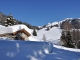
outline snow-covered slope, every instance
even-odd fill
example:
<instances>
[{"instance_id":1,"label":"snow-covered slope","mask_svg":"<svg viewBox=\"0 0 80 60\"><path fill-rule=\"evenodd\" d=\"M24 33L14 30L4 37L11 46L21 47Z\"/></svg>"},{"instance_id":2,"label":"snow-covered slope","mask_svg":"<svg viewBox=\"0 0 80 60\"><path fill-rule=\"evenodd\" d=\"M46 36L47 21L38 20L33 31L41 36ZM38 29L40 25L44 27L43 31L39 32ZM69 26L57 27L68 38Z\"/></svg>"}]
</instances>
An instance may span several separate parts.
<instances>
[{"instance_id":1,"label":"snow-covered slope","mask_svg":"<svg viewBox=\"0 0 80 60\"><path fill-rule=\"evenodd\" d=\"M48 28L44 28L42 29L37 31L37 36L31 36L31 37L36 39L36 41L44 41L43 38L44 34L47 42L48 41L56 44L60 44L60 41L61 31L60 27L53 27L51 28L47 31L46 29ZM45 26L50 27L51 25L55 25L59 23L57 22L52 22L54 23L50 23L47 25ZM32 39L31 38L31 40L32 40Z\"/></svg>"},{"instance_id":2,"label":"snow-covered slope","mask_svg":"<svg viewBox=\"0 0 80 60\"><path fill-rule=\"evenodd\" d=\"M61 41L59 40L61 35L61 31L59 27L52 27L54 28L50 28L47 32L46 29L48 28L43 28L43 29L37 31L37 36L30 35L32 36L30 38L29 36L29 41L45 41L43 40L43 36L44 34L46 38L46 42L47 41L57 44ZM32 30L30 29L26 26L22 24L18 25L15 25L6 27L2 26L0 26L0 34L9 33L11 33L19 30L24 29L30 33L32 34ZM50 25L48 26L46 27L48 27L51 25L59 24L57 23L59 22L55 22L51 24L47 24Z\"/></svg>"},{"instance_id":3,"label":"snow-covered slope","mask_svg":"<svg viewBox=\"0 0 80 60\"><path fill-rule=\"evenodd\" d=\"M48 31L46 31L46 28L42 29L39 31L37 31L37 35L39 36L36 37L42 39L44 34L45 34L46 38L46 40L55 40L60 39L61 31L59 28L55 27L52 28Z\"/></svg>"},{"instance_id":4,"label":"snow-covered slope","mask_svg":"<svg viewBox=\"0 0 80 60\"><path fill-rule=\"evenodd\" d=\"M12 30L12 29L7 27L1 26L0 24L0 34L11 33L13 32L11 32Z\"/></svg>"},{"instance_id":5,"label":"snow-covered slope","mask_svg":"<svg viewBox=\"0 0 80 60\"><path fill-rule=\"evenodd\" d=\"M30 35L32 36L30 38L29 36L29 41L14 40L7 40L9 39L5 40L1 40L2 38L0 40L0 60L80 60L80 49L66 48L67 47L58 46L60 45L60 41L61 31L60 27L54 27L50 28L47 32L46 29L48 28L44 28L42 29L37 31L37 36ZM32 32L32 30L23 25L13 25L15 26L11 26L7 28L6 28L3 26L0 27L1 30L1 27L3 31L3 28L6 32L6 29L8 33L8 28L12 29L11 31L13 32L24 28L25 29L29 31L31 34ZM55 23L50 23L46 26L48 27L52 25L55 25L59 23L57 22L53 22ZM42 42L44 41L43 38L44 34L46 38L46 42ZM34 41L38 41L39 42L34 42ZM6 39L5 36L4 38ZM55 44L52 44L53 43ZM55 45L56 44L58 45Z\"/></svg>"},{"instance_id":6,"label":"snow-covered slope","mask_svg":"<svg viewBox=\"0 0 80 60\"><path fill-rule=\"evenodd\" d=\"M61 23L67 20L68 21L71 23L71 21L75 19L76 18L67 18L61 21L50 23L50 22L46 25L45 26L45 27L38 26L42 28L42 29L37 31L37 36L32 36L32 37L37 39L34 41L43 41L43 35L45 35L47 41L50 41L56 44L61 42L59 41L61 40L59 40L61 35L61 31L60 26ZM51 30L46 31L47 27L49 27L50 29ZM51 28L51 26L55 26L53 27ZM78 19L79 19L79 18L78 17ZM59 26L56 26L57 25Z\"/></svg>"}]
</instances>

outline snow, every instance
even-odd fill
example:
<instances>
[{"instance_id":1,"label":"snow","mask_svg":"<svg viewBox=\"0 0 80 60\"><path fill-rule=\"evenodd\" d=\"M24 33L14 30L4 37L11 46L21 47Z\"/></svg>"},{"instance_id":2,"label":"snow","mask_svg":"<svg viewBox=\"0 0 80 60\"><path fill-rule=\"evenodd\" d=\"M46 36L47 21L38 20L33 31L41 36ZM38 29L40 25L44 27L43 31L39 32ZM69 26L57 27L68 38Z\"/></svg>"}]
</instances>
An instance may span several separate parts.
<instances>
[{"instance_id":1,"label":"snow","mask_svg":"<svg viewBox=\"0 0 80 60\"><path fill-rule=\"evenodd\" d=\"M35 37L31 36L29 37L29 41L44 41L41 39L39 39Z\"/></svg>"},{"instance_id":2,"label":"snow","mask_svg":"<svg viewBox=\"0 0 80 60\"><path fill-rule=\"evenodd\" d=\"M39 60L39 59L29 55L28 58L30 58L30 60Z\"/></svg>"},{"instance_id":3,"label":"snow","mask_svg":"<svg viewBox=\"0 0 80 60\"><path fill-rule=\"evenodd\" d=\"M0 26L0 34L8 33L12 32L10 30L12 29L10 28L5 27L1 25Z\"/></svg>"},{"instance_id":4,"label":"snow","mask_svg":"<svg viewBox=\"0 0 80 60\"><path fill-rule=\"evenodd\" d=\"M60 44L60 40L59 40L61 35L61 31L59 27L54 27L52 28L48 31L46 31L46 28L44 28L40 30L37 31L37 36L30 35L32 36L29 37L29 41L45 41L43 39L43 35L45 35L47 43L48 42L53 42L55 44ZM27 30L31 35L33 30L30 29L26 26L22 24L18 25L15 25L6 27L2 26L0 26L0 34L6 33L10 33L20 30L24 28L26 30ZM58 24L58 22L53 22L55 23L51 23L54 24ZM8 38L3 38L3 39L7 39ZM2 39L2 37L0 38ZM50 24L50 23L49 22L49 24Z\"/></svg>"},{"instance_id":5,"label":"snow","mask_svg":"<svg viewBox=\"0 0 80 60\"><path fill-rule=\"evenodd\" d=\"M47 27L51 27L49 26L59 24L59 22L55 22L51 23L50 22L45 26Z\"/></svg>"},{"instance_id":6,"label":"snow","mask_svg":"<svg viewBox=\"0 0 80 60\"><path fill-rule=\"evenodd\" d=\"M0 37L0 60L17 60L15 59L20 60L54 60L52 59L57 60L80 60L80 49L70 48L65 47L61 46L60 45L60 41L61 31L60 27L53 27L52 29L51 27L49 31L46 31L46 28L44 28L42 29L37 31L37 36L33 36L33 35L30 36L28 41L14 40L10 40L9 38L5 37ZM30 33L32 33L32 30L25 26L25 25L19 24L21 25L17 25L6 27L0 25L0 32L1 34L5 33L9 32L7 33L14 32L20 30L24 28L26 30ZM51 24L54 25L59 23L57 22L53 22L55 23L49 23L48 25L50 26ZM46 40L44 43L43 36L44 34L46 38ZM2 40L3 39L5 40Z\"/></svg>"},{"instance_id":7,"label":"snow","mask_svg":"<svg viewBox=\"0 0 80 60\"><path fill-rule=\"evenodd\" d=\"M30 39L31 41L34 40L34 39L31 39L33 37L34 38L35 38L36 41L45 41L43 39L43 35L45 35L46 39L46 41L52 42L56 44L57 43L58 45L60 41L61 31L59 27L54 27L52 28L48 31L46 31L46 28L40 29L42 30L37 31L37 36L33 36L32 35Z\"/></svg>"},{"instance_id":8,"label":"snow","mask_svg":"<svg viewBox=\"0 0 80 60\"><path fill-rule=\"evenodd\" d=\"M50 44L52 43L46 42L41 42L27 41L23 41L19 40L21 41L16 41L4 40L0 40L0 60L79 60L80 58L80 49L76 49L66 48L66 49L63 47L55 45ZM19 53L17 50L16 46L20 48L17 49L19 49ZM49 49L51 49L52 52L51 53ZM44 48L45 47L47 48Z\"/></svg>"},{"instance_id":9,"label":"snow","mask_svg":"<svg viewBox=\"0 0 80 60\"><path fill-rule=\"evenodd\" d=\"M71 48L63 47L64 46L52 45L55 47L59 49L62 49L70 51L79 52L80 52L80 49Z\"/></svg>"},{"instance_id":10,"label":"snow","mask_svg":"<svg viewBox=\"0 0 80 60\"><path fill-rule=\"evenodd\" d=\"M42 26L37 26L40 28L42 28Z\"/></svg>"},{"instance_id":11,"label":"snow","mask_svg":"<svg viewBox=\"0 0 80 60\"><path fill-rule=\"evenodd\" d=\"M52 25L60 24L59 23L59 22L53 22Z\"/></svg>"},{"instance_id":12,"label":"snow","mask_svg":"<svg viewBox=\"0 0 80 60\"><path fill-rule=\"evenodd\" d=\"M11 52L7 52L6 56L9 57L14 57L15 55L15 53Z\"/></svg>"},{"instance_id":13,"label":"snow","mask_svg":"<svg viewBox=\"0 0 80 60\"><path fill-rule=\"evenodd\" d=\"M0 26L0 34L11 33L18 31L22 29L24 29L30 33L31 35L32 31L33 30L31 30L26 26L22 24L18 25L15 25L6 27L1 25Z\"/></svg>"},{"instance_id":14,"label":"snow","mask_svg":"<svg viewBox=\"0 0 80 60\"><path fill-rule=\"evenodd\" d=\"M17 44L16 42L16 47L19 48L20 47L18 42Z\"/></svg>"},{"instance_id":15,"label":"snow","mask_svg":"<svg viewBox=\"0 0 80 60\"><path fill-rule=\"evenodd\" d=\"M5 27L1 25L0 25L0 27Z\"/></svg>"},{"instance_id":16,"label":"snow","mask_svg":"<svg viewBox=\"0 0 80 60\"><path fill-rule=\"evenodd\" d=\"M12 29L12 32L14 32L18 31L22 29L24 29L30 33L31 33L31 30L26 26L22 24L18 25L15 25L7 27Z\"/></svg>"},{"instance_id":17,"label":"snow","mask_svg":"<svg viewBox=\"0 0 80 60\"><path fill-rule=\"evenodd\" d=\"M44 51L47 55L49 52L47 48L45 48Z\"/></svg>"},{"instance_id":18,"label":"snow","mask_svg":"<svg viewBox=\"0 0 80 60\"><path fill-rule=\"evenodd\" d=\"M73 18L67 18L61 21L58 22L61 23L67 20L70 20L75 19ZM70 21L70 22L71 22L72 21Z\"/></svg>"}]
</instances>

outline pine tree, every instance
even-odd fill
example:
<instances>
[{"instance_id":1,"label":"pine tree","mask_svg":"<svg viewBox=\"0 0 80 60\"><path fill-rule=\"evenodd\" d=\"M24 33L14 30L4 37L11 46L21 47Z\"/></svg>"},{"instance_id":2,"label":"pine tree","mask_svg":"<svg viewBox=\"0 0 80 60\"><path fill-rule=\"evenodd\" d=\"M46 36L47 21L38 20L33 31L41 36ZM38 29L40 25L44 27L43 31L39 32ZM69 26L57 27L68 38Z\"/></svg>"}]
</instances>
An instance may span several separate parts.
<instances>
[{"instance_id":1,"label":"pine tree","mask_svg":"<svg viewBox=\"0 0 80 60\"><path fill-rule=\"evenodd\" d=\"M46 31L50 31L48 30L51 28L47 27Z\"/></svg>"},{"instance_id":2,"label":"pine tree","mask_svg":"<svg viewBox=\"0 0 80 60\"><path fill-rule=\"evenodd\" d=\"M33 35L36 36L37 36L36 29L33 30Z\"/></svg>"},{"instance_id":3,"label":"pine tree","mask_svg":"<svg viewBox=\"0 0 80 60\"><path fill-rule=\"evenodd\" d=\"M79 39L80 41L79 36L80 38L79 34L79 30L77 28L77 40L76 38L77 42Z\"/></svg>"},{"instance_id":4,"label":"pine tree","mask_svg":"<svg viewBox=\"0 0 80 60\"><path fill-rule=\"evenodd\" d=\"M51 25L50 27L52 28L54 26Z\"/></svg>"},{"instance_id":5,"label":"pine tree","mask_svg":"<svg viewBox=\"0 0 80 60\"><path fill-rule=\"evenodd\" d=\"M62 30L62 34L61 39L65 39L65 35L63 31Z\"/></svg>"},{"instance_id":6,"label":"pine tree","mask_svg":"<svg viewBox=\"0 0 80 60\"><path fill-rule=\"evenodd\" d=\"M62 31L61 40L62 44L60 45L67 46L66 37L64 31Z\"/></svg>"},{"instance_id":7,"label":"pine tree","mask_svg":"<svg viewBox=\"0 0 80 60\"><path fill-rule=\"evenodd\" d=\"M68 31L66 36L67 46L68 47L74 48L72 47L74 47L71 34L70 35L70 31Z\"/></svg>"},{"instance_id":8,"label":"pine tree","mask_svg":"<svg viewBox=\"0 0 80 60\"><path fill-rule=\"evenodd\" d=\"M8 16L6 22L5 20L5 25L6 27L9 26L15 25L16 21L15 22L13 18L10 14L10 16Z\"/></svg>"}]
</instances>

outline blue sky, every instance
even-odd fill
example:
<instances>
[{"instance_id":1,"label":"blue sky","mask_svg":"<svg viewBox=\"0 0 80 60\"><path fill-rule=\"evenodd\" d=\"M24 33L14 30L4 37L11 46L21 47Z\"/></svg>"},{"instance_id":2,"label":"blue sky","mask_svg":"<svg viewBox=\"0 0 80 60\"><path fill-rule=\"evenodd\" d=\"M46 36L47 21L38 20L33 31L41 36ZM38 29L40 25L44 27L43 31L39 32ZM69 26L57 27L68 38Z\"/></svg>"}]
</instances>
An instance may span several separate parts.
<instances>
[{"instance_id":1,"label":"blue sky","mask_svg":"<svg viewBox=\"0 0 80 60\"><path fill-rule=\"evenodd\" d=\"M38 26L47 24L49 22L59 21L64 19L67 18L80 18L80 0L0 0L0 12L5 13L3 14L9 15L11 12L14 17L15 18L21 21L29 23L32 25L34 25Z\"/></svg>"}]
</instances>

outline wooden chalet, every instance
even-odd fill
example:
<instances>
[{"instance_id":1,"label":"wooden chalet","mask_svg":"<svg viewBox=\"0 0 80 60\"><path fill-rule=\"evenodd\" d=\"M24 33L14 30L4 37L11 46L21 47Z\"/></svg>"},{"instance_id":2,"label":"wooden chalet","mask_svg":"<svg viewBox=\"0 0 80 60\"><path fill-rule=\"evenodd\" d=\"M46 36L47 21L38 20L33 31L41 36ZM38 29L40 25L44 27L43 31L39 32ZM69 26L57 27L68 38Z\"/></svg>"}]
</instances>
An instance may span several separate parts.
<instances>
[{"instance_id":1,"label":"wooden chalet","mask_svg":"<svg viewBox=\"0 0 80 60\"><path fill-rule=\"evenodd\" d=\"M14 37L15 36L16 36L15 39L22 40L28 40L28 37L32 35L27 31L24 29L22 29L18 31L12 33Z\"/></svg>"},{"instance_id":2,"label":"wooden chalet","mask_svg":"<svg viewBox=\"0 0 80 60\"><path fill-rule=\"evenodd\" d=\"M13 38L15 40L28 40L28 37L32 36L31 35L29 32L24 29L20 29L22 30L19 30L15 32L10 33L0 34L1 37L6 37Z\"/></svg>"}]
</instances>

